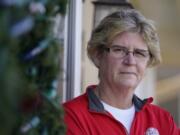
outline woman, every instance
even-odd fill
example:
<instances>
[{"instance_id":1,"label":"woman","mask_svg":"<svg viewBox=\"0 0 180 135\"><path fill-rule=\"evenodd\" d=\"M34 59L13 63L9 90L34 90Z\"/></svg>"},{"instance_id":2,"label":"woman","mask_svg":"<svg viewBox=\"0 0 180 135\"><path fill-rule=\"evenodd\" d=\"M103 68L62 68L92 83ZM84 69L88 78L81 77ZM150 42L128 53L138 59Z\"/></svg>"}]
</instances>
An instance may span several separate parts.
<instances>
[{"instance_id":1,"label":"woman","mask_svg":"<svg viewBox=\"0 0 180 135\"><path fill-rule=\"evenodd\" d=\"M170 114L157 106L151 104L152 98L141 100L134 93L135 89L142 79L148 67L158 65L161 61L161 57L158 37L153 23L145 18L141 13L134 9L123 9L104 18L94 30L88 45L88 55L98 69L99 73L99 85L88 86L86 93L64 104L65 114L65 122L67 126L67 135L145 135L179 135L179 131Z\"/></svg>"}]
</instances>

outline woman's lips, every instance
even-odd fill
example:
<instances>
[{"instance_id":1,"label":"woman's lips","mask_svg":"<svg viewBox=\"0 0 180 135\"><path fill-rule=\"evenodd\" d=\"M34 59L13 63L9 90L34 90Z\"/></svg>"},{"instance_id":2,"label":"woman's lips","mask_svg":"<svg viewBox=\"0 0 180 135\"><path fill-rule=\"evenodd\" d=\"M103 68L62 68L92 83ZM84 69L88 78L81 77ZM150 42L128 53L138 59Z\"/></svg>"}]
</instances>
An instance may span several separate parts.
<instances>
[{"instance_id":1,"label":"woman's lips","mask_svg":"<svg viewBox=\"0 0 180 135\"><path fill-rule=\"evenodd\" d=\"M120 72L121 74L128 75L133 75L137 76L138 75L134 72Z\"/></svg>"}]
</instances>

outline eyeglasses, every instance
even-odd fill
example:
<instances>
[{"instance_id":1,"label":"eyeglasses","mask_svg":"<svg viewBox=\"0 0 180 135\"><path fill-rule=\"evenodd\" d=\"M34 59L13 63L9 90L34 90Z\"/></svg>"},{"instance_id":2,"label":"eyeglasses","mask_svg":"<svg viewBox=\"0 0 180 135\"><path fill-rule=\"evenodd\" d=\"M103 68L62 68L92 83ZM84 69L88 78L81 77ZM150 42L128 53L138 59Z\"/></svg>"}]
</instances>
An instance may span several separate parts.
<instances>
[{"instance_id":1,"label":"eyeglasses","mask_svg":"<svg viewBox=\"0 0 180 135\"><path fill-rule=\"evenodd\" d=\"M128 53L132 53L133 55L136 59L137 60L147 60L150 56L150 54L148 50L138 49L134 49L134 51L129 51L128 48L117 45L112 45L112 46L104 48L105 50L111 54L116 58L122 58L128 55L130 54Z\"/></svg>"}]
</instances>

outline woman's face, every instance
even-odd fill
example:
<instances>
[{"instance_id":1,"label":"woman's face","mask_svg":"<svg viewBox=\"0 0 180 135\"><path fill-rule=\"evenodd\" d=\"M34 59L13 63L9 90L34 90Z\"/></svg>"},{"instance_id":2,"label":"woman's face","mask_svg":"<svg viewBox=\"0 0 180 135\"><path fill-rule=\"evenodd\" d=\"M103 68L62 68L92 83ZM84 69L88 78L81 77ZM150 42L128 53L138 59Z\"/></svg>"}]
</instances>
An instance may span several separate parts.
<instances>
[{"instance_id":1,"label":"woman's face","mask_svg":"<svg viewBox=\"0 0 180 135\"><path fill-rule=\"evenodd\" d=\"M149 58L149 55L147 46L140 34L131 32L123 32L115 37L111 44L108 46L112 49L105 51L99 61L99 69L100 81L104 83L105 83L111 87L125 87L135 89L136 87L142 79L146 70Z\"/></svg>"}]
</instances>

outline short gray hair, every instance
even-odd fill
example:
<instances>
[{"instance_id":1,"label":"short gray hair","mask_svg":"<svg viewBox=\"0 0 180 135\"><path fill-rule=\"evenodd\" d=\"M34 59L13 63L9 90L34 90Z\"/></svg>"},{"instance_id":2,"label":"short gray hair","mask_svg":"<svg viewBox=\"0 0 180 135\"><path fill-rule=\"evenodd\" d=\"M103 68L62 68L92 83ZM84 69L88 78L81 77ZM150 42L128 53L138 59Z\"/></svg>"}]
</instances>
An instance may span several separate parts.
<instances>
[{"instance_id":1,"label":"short gray hair","mask_svg":"<svg viewBox=\"0 0 180 135\"><path fill-rule=\"evenodd\" d=\"M154 66L160 63L161 61L161 55L160 51L159 38L158 38L156 29L154 25L154 22L150 20L145 18L140 12L135 9L123 9L106 16L100 23L93 31L90 40L89 39L87 50L89 58L91 59L93 63L97 66L95 63L96 56L102 53L102 48L109 45L117 35L123 32L138 32L143 38L146 43L151 56L149 63L149 66Z\"/></svg>"}]
</instances>

